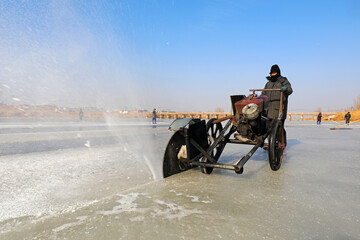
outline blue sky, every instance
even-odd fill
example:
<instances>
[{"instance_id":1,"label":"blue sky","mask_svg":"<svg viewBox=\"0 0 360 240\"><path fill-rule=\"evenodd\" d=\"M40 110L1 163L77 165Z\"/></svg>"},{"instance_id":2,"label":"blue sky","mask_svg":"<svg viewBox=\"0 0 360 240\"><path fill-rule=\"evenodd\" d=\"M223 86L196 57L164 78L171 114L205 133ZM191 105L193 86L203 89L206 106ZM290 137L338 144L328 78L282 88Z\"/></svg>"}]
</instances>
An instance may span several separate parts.
<instances>
[{"instance_id":1,"label":"blue sky","mask_svg":"<svg viewBox=\"0 0 360 240\"><path fill-rule=\"evenodd\" d=\"M353 101L360 93L360 3L356 1L264 1L260 0L244 1L162 1L158 0L136 1L0 1L0 101L8 104L21 103L51 103L68 106L95 106L109 108L138 108L183 111L213 111L220 106L226 111L230 110L229 95L248 94L248 88L263 88L271 65L278 64L293 86L294 92L289 101L289 111L339 110L353 105Z\"/></svg>"}]
</instances>

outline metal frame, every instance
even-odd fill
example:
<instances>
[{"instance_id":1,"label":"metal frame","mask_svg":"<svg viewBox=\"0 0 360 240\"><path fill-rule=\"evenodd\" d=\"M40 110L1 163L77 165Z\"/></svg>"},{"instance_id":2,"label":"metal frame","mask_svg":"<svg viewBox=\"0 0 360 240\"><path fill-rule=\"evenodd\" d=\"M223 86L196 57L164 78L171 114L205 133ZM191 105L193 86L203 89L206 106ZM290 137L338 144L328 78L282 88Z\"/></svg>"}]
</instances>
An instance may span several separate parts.
<instances>
[{"instance_id":1,"label":"metal frame","mask_svg":"<svg viewBox=\"0 0 360 240\"><path fill-rule=\"evenodd\" d=\"M210 167L214 168L218 168L230 170L233 170L240 175L243 171L243 167L248 160L249 160L259 147L261 147L264 143L264 141L268 136L271 130L272 129L268 130L266 134L261 136L258 141L248 142L242 142L238 140L234 139L230 139L230 137L236 130L233 126L225 136L225 132L230 128L232 120L229 120L224 128L221 132L218 138L216 138L213 144L206 150L201 147L197 142L190 138L185 129L184 133L185 141L187 143L187 152L189 161L187 161L190 166ZM210 154L216 147L221 141L224 141L224 149L227 143L239 144L254 145L254 146L246 155L239 159L234 165L228 164L217 163L217 162ZM190 159L190 143L198 150L200 151L200 154L192 159ZM198 160L204 156L212 163L199 162Z\"/></svg>"},{"instance_id":2,"label":"metal frame","mask_svg":"<svg viewBox=\"0 0 360 240\"><path fill-rule=\"evenodd\" d=\"M184 162L191 166L195 166L217 168L232 170L239 174L243 173L244 167L247 161L251 158L258 148L263 146L265 140L269 135L271 133L272 127L268 129L264 135L258 137L255 141L247 142L243 142L239 140L235 139L230 139L230 136L236 131L237 127L231 124L234 120L234 115L214 120L213 124L215 124L228 120L225 126L218 136L208 149L204 149L194 140L189 136L188 131L187 125L180 129L185 138L185 141L187 153L187 158ZM240 144L255 145L247 154L242 157L234 164L227 164L217 163L217 160L212 157L211 152L223 141L224 149L227 143ZM253 94L258 91L281 91L280 106L278 120L282 119L283 109L282 110L283 102L283 92L279 89L250 89L249 91L253 92ZM194 146L200 153L192 159L190 159L191 153L190 154L191 149L190 145ZM198 160L202 157L206 157L210 162L201 162ZM227 133L225 132L230 131Z\"/></svg>"}]
</instances>

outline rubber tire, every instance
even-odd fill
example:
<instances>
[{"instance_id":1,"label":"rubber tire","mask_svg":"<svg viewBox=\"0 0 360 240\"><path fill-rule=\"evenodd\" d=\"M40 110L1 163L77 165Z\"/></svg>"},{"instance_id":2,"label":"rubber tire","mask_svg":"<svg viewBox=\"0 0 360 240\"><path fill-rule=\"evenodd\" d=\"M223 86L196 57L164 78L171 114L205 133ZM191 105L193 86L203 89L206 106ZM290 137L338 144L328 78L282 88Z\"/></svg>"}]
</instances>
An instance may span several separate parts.
<instances>
[{"instance_id":1,"label":"rubber tire","mask_svg":"<svg viewBox=\"0 0 360 240\"><path fill-rule=\"evenodd\" d=\"M210 119L207 123L207 129L209 146L211 145L210 138L210 133L215 140L219 135L220 133L223 129L223 127L221 123L213 124L213 121L218 119L212 118L214 119ZM217 161L219 158L224 148L224 144L223 143L219 143L218 145L211 154L212 157ZM211 174L213 170L213 167L201 167L201 172L205 174ZM209 162L209 161L206 157L202 157L200 160L200 162Z\"/></svg>"},{"instance_id":2,"label":"rubber tire","mask_svg":"<svg viewBox=\"0 0 360 240\"><path fill-rule=\"evenodd\" d=\"M270 168L274 171L276 171L280 169L282 161L283 155L284 137L284 133L283 126L282 122L277 119L275 119L273 124L269 138L269 144L268 155Z\"/></svg>"}]
</instances>

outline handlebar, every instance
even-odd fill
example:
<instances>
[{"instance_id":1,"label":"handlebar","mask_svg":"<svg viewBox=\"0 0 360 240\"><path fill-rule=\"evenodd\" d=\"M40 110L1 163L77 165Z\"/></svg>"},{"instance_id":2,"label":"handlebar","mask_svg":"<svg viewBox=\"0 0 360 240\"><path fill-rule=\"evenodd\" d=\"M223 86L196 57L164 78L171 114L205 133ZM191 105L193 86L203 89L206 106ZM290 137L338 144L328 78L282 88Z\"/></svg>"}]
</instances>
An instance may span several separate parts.
<instances>
[{"instance_id":1,"label":"handlebar","mask_svg":"<svg viewBox=\"0 0 360 240\"><path fill-rule=\"evenodd\" d=\"M256 91L281 91L281 89L252 89L248 90L253 92L254 95Z\"/></svg>"}]
</instances>

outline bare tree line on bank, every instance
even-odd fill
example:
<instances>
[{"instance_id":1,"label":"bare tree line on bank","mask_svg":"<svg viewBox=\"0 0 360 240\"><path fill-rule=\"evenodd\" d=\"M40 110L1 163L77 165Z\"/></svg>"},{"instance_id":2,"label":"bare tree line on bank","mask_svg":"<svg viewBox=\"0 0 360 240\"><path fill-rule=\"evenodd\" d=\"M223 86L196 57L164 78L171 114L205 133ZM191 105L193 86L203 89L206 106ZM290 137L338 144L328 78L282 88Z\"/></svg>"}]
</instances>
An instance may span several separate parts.
<instances>
[{"instance_id":1,"label":"bare tree line on bank","mask_svg":"<svg viewBox=\"0 0 360 240\"><path fill-rule=\"evenodd\" d=\"M355 98L353 100L353 105L349 107L350 106L338 109L331 109L329 110L328 108L328 112L344 112L360 110L360 94ZM324 110L320 107L316 108L315 112L321 112Z\"/></svg>"}]
</instances>

